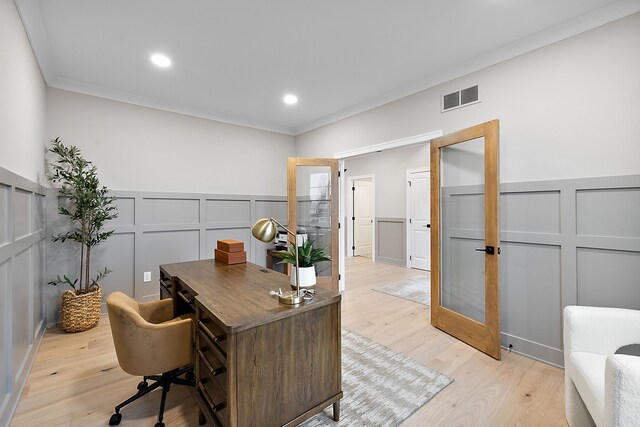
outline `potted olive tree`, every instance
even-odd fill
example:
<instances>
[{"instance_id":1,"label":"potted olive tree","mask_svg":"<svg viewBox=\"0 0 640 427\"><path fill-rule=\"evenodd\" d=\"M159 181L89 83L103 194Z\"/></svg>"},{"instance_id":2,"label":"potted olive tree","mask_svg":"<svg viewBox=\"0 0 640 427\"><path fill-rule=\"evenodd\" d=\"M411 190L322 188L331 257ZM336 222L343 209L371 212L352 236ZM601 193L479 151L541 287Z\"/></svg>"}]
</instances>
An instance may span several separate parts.
<instances>
[{"instance_id":1,"label":"potted olive tree","mask_svg":"<svg viewBox=\"0 0 640 427\"><path fill-rule=\"evenodd\" d=\"M106 222L117 217L117 211L114 198L107 195L109 190L99 182L95 165L84 159L76 146L64 146L59 138L55 138L49 151L57 156L48 177L51 182L60 184L58 190L63 199L58 208L58 213L68 217L72 227L66 232L53 235L52 241L59 242L73 241L80 245L80 266L79 277L72 279L65 275L49 282L50 285L68 285L74 290L67 290L61 294L61 328L67 332L78 332L87 330L96 326L100 318L101 310L102 290L98 282L111 272L106 267L98 272L95 278L91 277L91 261L92 249L113 234L113 230L104 231Z\"/></svg>"},{"instance_id":2,"label":"potted olive tree","mask_svg":"<svg viewBox=\"0 0 640 427\"><path fill-rule=\"evenodd\" d=\"M302 288L307 288L315 286L316 282L316 273L314 265L319 262L324 261L328 261L331 259L326 255L325 248L321 247L317 248L313 248L314 241L310 240L306 240L302 245L298 247L298 261L300 274L299 285ZM288 249L274 252L274 256L282 259L279 263L287 263L295 266L296 262L295 246L291 242ZM295 288L296 281L294 268L291 275L290 284Z\"/></svg>"}]
</instances>

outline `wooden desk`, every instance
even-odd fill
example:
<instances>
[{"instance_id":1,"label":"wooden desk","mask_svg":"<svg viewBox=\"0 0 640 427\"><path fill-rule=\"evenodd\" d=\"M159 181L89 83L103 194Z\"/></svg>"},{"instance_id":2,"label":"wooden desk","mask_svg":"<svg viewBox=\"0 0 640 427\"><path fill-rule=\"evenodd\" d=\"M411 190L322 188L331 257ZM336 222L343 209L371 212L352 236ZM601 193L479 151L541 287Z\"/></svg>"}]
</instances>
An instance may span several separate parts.
<instances>
[{"instance_id":1,"label":"wooden desk","mask_svg":"<svg viewBox=\"0 0 640 427\"><path fill-rule=\"evenodd\" d=\"M341 387L341 327L340 312L341 294L319 288L313 300L297 307L279 304L277 297L269 295L269 290L289 289L288 277L250 263L233 265L227 265L213 260L160 265L160 284L162 297L172 297L176 314L191 311L196 313L196 383L201 425L207 420L214 426L294 426L320 412L333 403L334 419L339 419L339 404L343 394Z\"/></svg>"}]
</instances>

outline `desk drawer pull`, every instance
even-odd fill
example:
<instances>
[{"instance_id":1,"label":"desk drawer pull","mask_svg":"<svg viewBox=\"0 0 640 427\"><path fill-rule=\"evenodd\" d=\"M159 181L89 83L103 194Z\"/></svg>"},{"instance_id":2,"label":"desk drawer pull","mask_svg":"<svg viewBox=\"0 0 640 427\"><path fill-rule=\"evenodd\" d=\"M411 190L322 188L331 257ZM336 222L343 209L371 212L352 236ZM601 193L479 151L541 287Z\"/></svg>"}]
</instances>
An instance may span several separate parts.
<instances>
[{"instance_id":1,"label":"desk drawer pull","mask_svg":"<svg viewBox=\"0 0 640 427\"><path fill-rule=\"evenodd\" d=\"M192 304L194 299L194 298L189 299L188 297L184 295L184 293L179 291L177 294L182 300L188 304Z\"/></svg>"},{"instance_id":2,"label":"desk drawer pull","mask_svg":"<svg viewBox=\"0 0 640 427\"><path fill-rule=\"evenodd\" d=\"M200 338L203 340L205 345L200 344L199 348L206 348L212 352L216 357L225 367L227 366L225 353L221 350L217 344L215 344L210 340L208 335L201 329L199 329Z\"/></svg>"},{"instance_id":3,"label":"desk drawer pull","mask_svg":"<svg viewBox=\"0 0 640 427\"><path fill-rule=\"evenodd\" d=\"M201 350L197 350L199 357L200 355L200 360L204 363L206 367L209 371L211 373L212 377L214 377L223 373L227 370L226 369L225 367L214 368L206 358L202 352Z\"/></svg>"},{"instance_id":4,"label":"desk drawer pull","mask_svg":"<svg viewBox=\"0 0 640 427\"><path fill-rule=\"evenodd\" d=\"M219 335L217 336L212 333L202 321L198 321L198 323L201 329L209 338L209 339L215 343L217 343L224 340L225 339L225 335Z\"/></svg>"},{"instance_id":5,"label":"desk drawer pull","mask_svg":"<svg viewBox=\"0 0 640 427\"><path fill-rule=\"evenodd\" d=\"M161 279L160 282L160 284L164 286L165 288L170 289L172 288L172 283L170 282L165 281Z\"/></svg>"},{"instance_id":6,"label":"desk drawer pull","mask_svg":"<svg viewBox=\"0 0 640 427\"><path fill-rule=\"evenodd\" d=\"M215 405L209 396L208 393L202 384L199 380L198 385L199 390L205 399L207 403L213 412L216 413L225 408L226 408L226 404L225 402Z\"/></svg>"}]
</instances>

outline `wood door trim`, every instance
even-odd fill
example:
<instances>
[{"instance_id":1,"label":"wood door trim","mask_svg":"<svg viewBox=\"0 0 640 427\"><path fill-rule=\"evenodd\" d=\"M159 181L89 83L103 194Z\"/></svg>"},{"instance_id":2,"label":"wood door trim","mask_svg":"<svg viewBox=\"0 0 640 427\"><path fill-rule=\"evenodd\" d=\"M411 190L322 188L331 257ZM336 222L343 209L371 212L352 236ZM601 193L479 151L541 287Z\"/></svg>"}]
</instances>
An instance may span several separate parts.
<instances>
[{"instance_id":1,"label":"wood door trim","mask_svg":"<svg viewBox=\"0 0 640 427\"><path fill-rule=\"evenodd\" d=\"M339 190L338 175L338 159L322 158L288 158L287 169L287 200L296 200L296 166L329 166L331 169L331 193L330 197L331 203L331 252L329 255L331 258L331 277L317 277L317 284L337 292L339 289L339 235L338 231L339 211L339 199L338 194ZM297 224L296 207L297 203L288 203L288 226ZM295 240L291 235L288 240L293 243Z\"/></svg>"},{"instance_id":2,"label":"wood door trim","mask_svg":"<svg viewBox=\"0 0 640 427\"><path fill-rule=\"evenodd\" d=\"M432 261L431 272L432 279L431 290L432 295L431 314L432 325L454 336L499 360L501 356L500 344L499 257L499 120L492 120L430 141L431 221L431 257ZM440 252L441 231L440 226L440 176L441 148L475 139L484 136L484 160L485 202L484 206L485 230L485 245L494 247L497 253L490 256L485 253L485 324L480 323L440 306L441 259Z\"/></svg>"}]
</instances>

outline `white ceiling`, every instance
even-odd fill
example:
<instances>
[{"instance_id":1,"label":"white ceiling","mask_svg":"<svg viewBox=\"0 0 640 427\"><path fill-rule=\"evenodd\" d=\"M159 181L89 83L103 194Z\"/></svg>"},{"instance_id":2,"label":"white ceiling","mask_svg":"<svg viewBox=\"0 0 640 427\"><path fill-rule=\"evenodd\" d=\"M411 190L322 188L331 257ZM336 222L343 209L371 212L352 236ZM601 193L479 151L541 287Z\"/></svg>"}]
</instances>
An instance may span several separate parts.
<instances>
[{"instance_id":1,"label":"white ceiling","mask_svg":"<svg viewBox=\"0 0 640 427\"><path fill-rule=\"evenodd\" d=\"M213 119L291 134L298 134L498 62L630 14L640 10L639 0L342 0L255 0L233 1L211 0L16 0L47 85ZM149 62L150 54L159 51L171 57L174 64L168 69L158 69ZM283 105L282 96L289 91L298 95L300 102L294 107Z\"/></svg>"}]
</instances>

